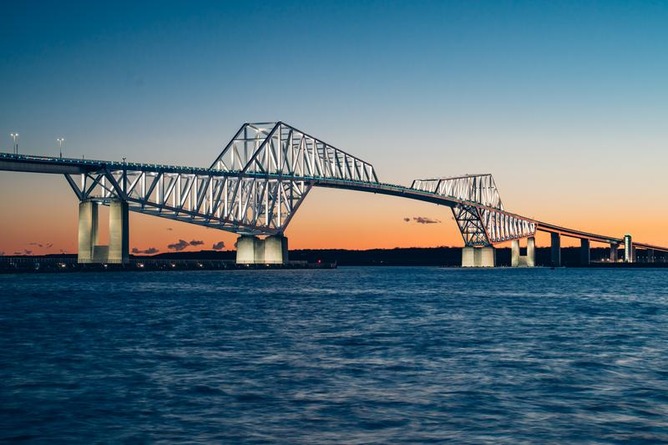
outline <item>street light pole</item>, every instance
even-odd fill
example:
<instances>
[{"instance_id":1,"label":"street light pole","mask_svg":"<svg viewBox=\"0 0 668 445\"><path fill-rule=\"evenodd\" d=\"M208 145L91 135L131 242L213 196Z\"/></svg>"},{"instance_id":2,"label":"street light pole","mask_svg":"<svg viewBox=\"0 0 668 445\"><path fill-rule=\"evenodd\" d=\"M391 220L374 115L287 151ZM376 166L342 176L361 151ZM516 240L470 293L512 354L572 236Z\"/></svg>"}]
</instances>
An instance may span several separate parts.
<instances>
[{"instance_id":1,"label":"street light pole","mask_svg":"<svg viewBox=\"0 0 668 445\"><path fill-rule=\"evenodd\" d=\"M65 138L58 138L57 141L59 144L59 155L61 159L62 157L62 145L65 140L63 139Z\"/></svg>"},{"instance_id":2,"label":"street light pole","mask_svg":"<svg viewBox=\"0 0 668 445\"><path fill-rule=\"evenodd\" d=\"M17 140L19 136L19 134L17 133L11 133L10 135L13 139L13 144L14 144L13 148L14 150L14 154L18 154L18 145Z\"/></svg>"}]
</instances>

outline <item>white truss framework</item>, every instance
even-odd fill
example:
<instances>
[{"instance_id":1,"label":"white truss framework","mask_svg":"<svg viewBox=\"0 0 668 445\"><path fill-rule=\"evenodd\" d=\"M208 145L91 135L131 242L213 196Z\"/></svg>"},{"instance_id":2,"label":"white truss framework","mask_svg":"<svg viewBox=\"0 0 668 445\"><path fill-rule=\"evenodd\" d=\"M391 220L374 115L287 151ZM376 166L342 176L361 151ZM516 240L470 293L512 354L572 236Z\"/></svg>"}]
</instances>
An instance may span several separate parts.
<instances>
[{"instance_id":1,"label":"white truss framework","mask_svg":"<svg viewBox=\"0 0 668 445\"><path fill-rule=\"evenodd\" d=\"M372 165L300 131L282 122L266 123L244 124L212 165L210 169L231 172L241 172L245 174L278 174L298 178L321 178L373 183L377 183L378 179Z\"/></svg>"},{"instance_id":2,"label":"white truss framework","mask_svg":"<svg viewBox=\"0 0 668 445\"><path fill-rule=\"evenodd\" d=\"M415 180L412 183L411 188L461 200L480 204L487 207L503 210L503 205L492 174L480 174L478 175L468 175L457 177Z\"/></svg>"},{"instance_id":3,"label":"white truss framework","mask_svg":"<svg viewBox=\"0 0 668 445\"><path fill-rule=\"evenodd\" d=\"M295 212L316 181L324 180L372 184L379 184L372 165L333 147L286 124L279 122L267 124L244 124L209 169L203 169L135 164L101 163L99 169L80 174L80 179L71 174L64 175L80 200L97 200L104 203L118 199L128 202L130 210L244 234L269 235L283 233Z\"/></svg>"},{"instance_id":4,"label":"white truss framework","mask_svg":"<svg viewBox=\"0 0 668 445\"><path fill-rule=\"evenodd\" d=\"M457 177L420 180L414 180L410 188L454 199L461 202L452 207L454 217L458 225L466 246L489 246L493 244L535 235L536 226L534 222L506 212L504 210L498 190L491 174L469 175Z\"/></svg>"},{"instance_id":5,"label":"white truss framework","mask_svg":"<svg viewBox=\"0 0 668 445\"><path fill-rule=\"evenodd\" d=\"M534 236L536 232L536 226L535 222L507 213L485 208L478 208L479 216L488 238L491 243L495 243Z\"/></svg>"},{"instance_id":6,"label":"white truss framework","mask_svg":"<svg viewBox=\"0 0 668 445\"><path fill-rule=\"evenodd\" d=\"M125 169L121 170L107 170L81 174L79 178L72 175L65 175L80 200L95 200L106 203L116 198L128 202L130 210L143 213L245 234L276 234L284 231L292 216L312 187L311 183L305 181L283 180L214 173L191 173L147 171Z\"/></svg>"}]
</instances>

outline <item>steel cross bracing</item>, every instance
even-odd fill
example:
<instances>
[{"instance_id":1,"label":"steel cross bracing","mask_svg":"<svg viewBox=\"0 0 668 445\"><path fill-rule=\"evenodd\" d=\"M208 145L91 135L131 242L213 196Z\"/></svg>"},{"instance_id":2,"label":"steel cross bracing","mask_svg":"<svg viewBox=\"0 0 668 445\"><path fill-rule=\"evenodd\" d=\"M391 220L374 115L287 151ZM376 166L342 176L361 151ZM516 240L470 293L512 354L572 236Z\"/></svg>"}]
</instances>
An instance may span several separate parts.
<instances>
[{"instance_id":1,"label":"steel cross bracing","mask_svg":"<svg viewBox=\"0 0 668 445\"><path fill-rule=\"evenodd\" d=\"M456 199L460 202L452 207L453 214L462 235L466 246L489 246L496 243L535 235L536 225L533 221L510 214L504 211L498 190L491 174L481 174L479 175L467 175L458 177L414 180L410 188Z\"/></svg>"},{"instance_id":2,"label":"steel cross bracing","mask_svg":"<svg viewBox=\"0 0 668 445\"><path fill-rule=\"evenodd\" d=\"M282 234L297 209L313 186L315 180L332 179L362 183L377 183L377 177L371 165L279 121L271 124L245 124L209 169L192 169L191 173L172 168L156 168L135 164L102 164L98 170L80 173L80 179L71 174L64 175L80 200L94 199L105 203L116 198L128 202L130 210L244 234Z\"/></svg>"}]
</instances>

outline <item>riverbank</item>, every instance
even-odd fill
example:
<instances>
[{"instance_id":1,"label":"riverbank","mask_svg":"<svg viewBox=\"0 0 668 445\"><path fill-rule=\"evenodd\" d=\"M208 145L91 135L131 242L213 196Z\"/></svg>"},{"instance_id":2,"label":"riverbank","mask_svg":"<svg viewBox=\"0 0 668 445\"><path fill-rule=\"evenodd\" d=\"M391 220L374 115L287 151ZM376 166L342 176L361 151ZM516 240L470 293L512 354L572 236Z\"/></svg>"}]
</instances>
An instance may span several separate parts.
<instances>
[{"instance_id":1,"label":"riverbank","mask_svg":"<svg viewBox=\"0 0 668 445\"><path fill-rule=\"evenodd\" d=\"M290 262L286 265L236 265L236 251L220 251L172 252L149 256L131 256L129 264L78 264L76 254L47 255L43 256L0 256L0 273L100 271L221 270L254 269L310 269L333 268L340 266L416 266L461 267L461 247L436 247L434 248L409 248L354 250L332 249L306 250L294 250L289 253ZM562 248L562 266L567 267L644 268L668 268L668 257L657 255L655 263L647 263L642 255L636 263L612 263L608 261L609 251L605 248L591 248L591 264L584 266L580 264L580 249L575 247ZM536 248L536 266L550 267L551 254L550 248ZM496 253L496 264L500 267L510 267L510 248L497 248Z\"/></svg>"},{"instance_id":2,"label":"riverbank","mask_svg":"<svg viewBox=\"0 0 668 445\"><path fill-rule=\"evenodd\" d=\"M337 263L311 263L304 261L292 261L287 264L253 265L236 264L234 260L188 259L169 259L133 258L126 264L79 264L75 256L71 257L0 257L0 273L55 273L125 271L129 272L156 271L212 270L282 269L332 269L337 267Z\"/></svg>"}]
</instances>

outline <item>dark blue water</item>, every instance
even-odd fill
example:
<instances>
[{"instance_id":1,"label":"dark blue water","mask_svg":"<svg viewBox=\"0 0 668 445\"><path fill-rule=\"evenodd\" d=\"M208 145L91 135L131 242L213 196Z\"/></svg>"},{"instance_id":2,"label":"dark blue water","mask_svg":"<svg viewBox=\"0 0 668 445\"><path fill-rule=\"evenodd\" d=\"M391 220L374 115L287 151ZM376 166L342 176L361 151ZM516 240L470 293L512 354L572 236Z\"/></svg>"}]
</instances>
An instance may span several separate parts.
<instances>
[{"instance_id":1,"label":"dark blue water","mask_svg":"<svg viewBox=\"0 0 668 445\"><path fill-rule=\"evenodd\" d=\"M467 270L424 268L342 268L312 271L244 271L71 274L0 276L0 440L59 443L322 443L652 443L668 441L668 270L510 270Z\"/></svg>"}]
</instances>

